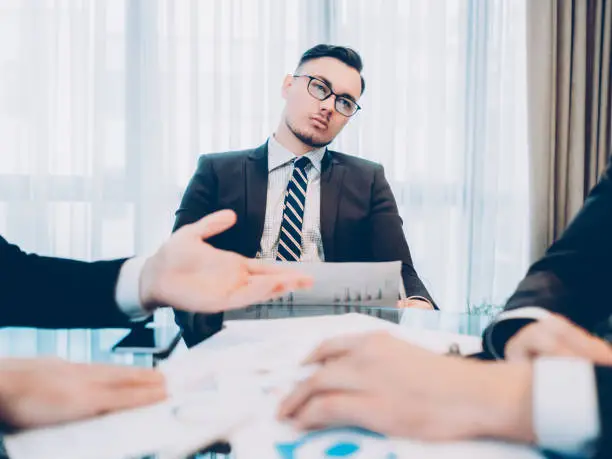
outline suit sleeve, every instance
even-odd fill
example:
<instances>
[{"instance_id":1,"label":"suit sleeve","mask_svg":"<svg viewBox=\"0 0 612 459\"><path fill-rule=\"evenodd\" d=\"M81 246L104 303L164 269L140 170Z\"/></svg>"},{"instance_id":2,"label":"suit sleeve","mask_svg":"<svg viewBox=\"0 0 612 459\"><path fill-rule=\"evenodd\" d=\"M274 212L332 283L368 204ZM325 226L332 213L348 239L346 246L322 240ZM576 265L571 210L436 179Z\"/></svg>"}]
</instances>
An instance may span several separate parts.
<instances>
[{"instance_id":1,"label":"suit sleeve","mask_svg":"<svg viewBox=\"0 0 612 459\"><path fill-rule=\"evenodd\" d=\"M612 367L595 366L595 377L596 381L599 410L600 434L597 446L597 458L602 459L612 457Z\"/></svg>"},{"instance_id":2,"label":"suit sleeve","mask_svg":"<svg viewBox=\"0 0 612 459\"><path fill-rule=\"evenodd\" d=\"M409 248L403 231L402 222L395 199L389 184L385 177L383 167L379 166L376 170L373 184L370 220L370 240L372 257L377 261L391 261L400 259L402 263L402 278L407 296L420 296L427 299L437 308L431 296L417 274L413 264Z\"/></svg>"},{"instance_id":3,"label":"suit sleeve","mask_svg":"<svg viewBox=\"0 0 612 459\"><path fill-rule=\"evenodd\" d=\"M45 257L25 253L18 248L0 237L0 303L2 307L0 314L0 326L21 326L45 328L75 328L130 327L130 320L118 307L115 301L115 288L120 269L125 260L103 261L90 263L73 260Z\"/></svg>"},{"instance_id":4,"label":"suit sleeve","mask_svg":"<svg viewBox=\"0 0 612 459\"><path fill-rule=\"evenodd\" d=\"M210 160L203 154L199 160L197 169L186 189L177 212L173 232L185 225L190 224L217 210L214 205L217 201L216 192L217 188L216 178ZM197 344L221 329L223 320L223 313L211 314L198 314L174 309L176 323L181 327L186 344L190 347ZM211 238L210 243L214 244L214 238Z\"/></svg>"},{"instance_id":5,"label":"suit sleeve","mask_svg":"<svg viewBox=\"0 0 612 459\"><path fill-rule=\"evenodd\" d=\"M611 314L612 270L612 163L610 163L602 178L587 198L583 207L558 241L552 245L543 258L535 263L508 302L505 309L514 309L526 306L539 306L556 313L563 314L578 324L591 330Z\"/></svg>"},{"instance_id":6,"label":"suit sleeve","mask_svg":"<svg viewBox=\"0 0 612 459\"><path fill-rule=\"evenodd\" d=\"M216 192L217 188L216 183L216 177L212 168L211 161L203 154L198 161L198 166L186 189L177 212L173 232L185 225L193 223L216 210L212 204L217 201Z\"/></svg>"}]
</instances>

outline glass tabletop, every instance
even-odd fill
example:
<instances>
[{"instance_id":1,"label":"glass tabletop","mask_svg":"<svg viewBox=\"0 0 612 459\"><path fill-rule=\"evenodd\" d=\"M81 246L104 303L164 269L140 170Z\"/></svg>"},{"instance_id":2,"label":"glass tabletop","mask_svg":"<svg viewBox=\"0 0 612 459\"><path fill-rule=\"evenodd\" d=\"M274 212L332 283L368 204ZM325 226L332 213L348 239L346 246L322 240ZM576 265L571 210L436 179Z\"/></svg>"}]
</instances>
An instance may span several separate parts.
<instances>
[{"instance_id":1,"label":"glass tabletop","mask_svg":"<svg viewBox=\"0 0 612 459\"><path fill-rule=\"evenodd\" d=\"M65 329L53 330L11 327L0 329L0 358L59 357L74 362L114 364L151 367L154 363L154 358L151 354L139 353L115 353L112 349L114 345L130 333L131 329ZM155 330L162 333L173 334L178 333L178 327L173 324L155 326Z\"/></svg>"},{"instance_id":2,"label":"glass tabletop","mask_svg":"<svg viewBox=\"0 0 612 459\"><path fill-rule=\"evenodd\" d=\"M24 328L0 328L0 357L18 357L57 356L74 361L112 363L139 366L152 366L152 356L142 355L114 354L111 347L131 331L127 329L72 330L39 330ZM399 309L395 307L381 307L346 305L323 306L313 305L254 305L243 310L227 312L223 315L225 320L247 320L270 319L358 313L369 315L412 329L438 330L476 336L480 335L493 318L493 314L483 313L455 313L418 309ZM210 459L232 458L227 445L216 445L213 450L194 457ZM168 333L174 332L176 328L171 317L167 317L156 326L168 328Z\"/></svg>"},{"instance_id":3,"label":"glass tabletop","mask_svg":"<svg viewBox=\"0 0 612 459\"><path fill-rule=\"evenodd\" d=\"M108 329L44 330L28 328L2 328L0 332L0 357L27 357L56 356L73 361L126 364L150 366L151 358L147 356L112 353L112 346L129 333L130 329ZM395 307L381 307L346 305L323 306L315 305L255 305L242 310L232 311L224 313L224 320L248 320L307 317L326 315L339 315L351 313L360 313L375 317L413 329L437 330L477 336L481 335L494 316L494 313L455 313L440 311L417 309L399 309ZM177 331L172 316L166 316L156 324L156 328L166 329L169 334Z\"/></svg>"},{"instance_id":4,"label":"glass tabletop","mask_svg":"<svg viewBox=\"0 0 612 459\"><path fill-rule=\"evenodd\" d=\"M352 313L360 313L383 319L398 324L403 327L418 329L435 330L464 334L475 336L480 336L486 327L490 323L497 312L494 308L471 313L458 313L435 310L416 309L399 309L394 306L387 307L371 306L356 306L352 304L348 305L322 306L318 305L254 305L242 310L231 311L224 313L224 320L248 320L319 316L326 315L338 315Z\"/></svg>"}]
</instances>

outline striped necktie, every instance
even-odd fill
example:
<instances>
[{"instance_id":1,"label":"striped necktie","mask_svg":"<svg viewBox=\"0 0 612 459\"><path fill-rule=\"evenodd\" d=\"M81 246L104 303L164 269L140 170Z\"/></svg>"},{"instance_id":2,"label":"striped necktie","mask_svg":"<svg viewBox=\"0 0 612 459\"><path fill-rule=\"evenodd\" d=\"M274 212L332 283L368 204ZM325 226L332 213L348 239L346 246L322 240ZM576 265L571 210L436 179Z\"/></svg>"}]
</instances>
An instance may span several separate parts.
<instances>
[{"instance_id":1,"label":"striped necktie","mask_svg":"<svg viewBox=\"0 0 612 459\"><path fill-rule=\"evenodd\" d=\"M302 253L302 228L308 181L306 169L311 162L307 157L301 157L294 161L294 169L285 194L283 213L283 217L280 230L278 247L276 259L283 261L299 261Z\"/></svg>"}]
</instances>

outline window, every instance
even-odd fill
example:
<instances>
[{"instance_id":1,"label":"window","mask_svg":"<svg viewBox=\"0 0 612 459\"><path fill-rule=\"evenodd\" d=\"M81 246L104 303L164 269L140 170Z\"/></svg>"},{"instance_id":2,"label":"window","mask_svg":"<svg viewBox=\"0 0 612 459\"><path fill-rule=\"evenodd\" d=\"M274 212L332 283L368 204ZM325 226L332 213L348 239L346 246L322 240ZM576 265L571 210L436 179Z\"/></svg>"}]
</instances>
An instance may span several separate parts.
<instances>
[{"instance_id":1,"label":"window","mask_svg":"<svg viewBox=\"0 0 612 459\"><path fill-rule=\"evenodd\" d=\"M151 252L169 233L176 207L200 153L244 148L261 144L276 126L283 105L279 89L285 74L292 72L301 52L322 41L354 46L364 58L367 89L360 103L363 108L332 147L382 163L395 191L417 270L443 309L458 311L482 302L501 303L523 275L527 262L527 169L525 43L525 0L408 0L394 3L378 0L208 0L195 2L96 0L4 0L0 6L0 132L3 142L0 164L0 232L30 251L89 259Z\"/></svg>"}]
</instances>

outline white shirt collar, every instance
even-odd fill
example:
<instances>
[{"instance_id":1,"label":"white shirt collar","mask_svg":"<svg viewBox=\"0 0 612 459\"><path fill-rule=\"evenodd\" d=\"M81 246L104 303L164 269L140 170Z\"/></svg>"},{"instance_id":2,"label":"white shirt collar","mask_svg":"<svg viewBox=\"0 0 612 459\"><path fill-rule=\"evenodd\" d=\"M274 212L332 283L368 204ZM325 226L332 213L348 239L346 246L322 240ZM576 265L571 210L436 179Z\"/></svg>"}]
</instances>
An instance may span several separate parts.
<instances>
[{"instance_id":1,"label":"white shirt collar","mask_svg":"<svg viewBox=\"0 0 612 459\"><path fill-rule=\"evenodd\" d=\"M282 166L294 160L297 156L278 142L272 134L268 140L268 172L270 172L277 168ZM320 174L321 170L321 163L327 149L325 146L321 148L315 149L310 151L303 156L308 157L314 167Z\"/></svg>"}]
</instances>

